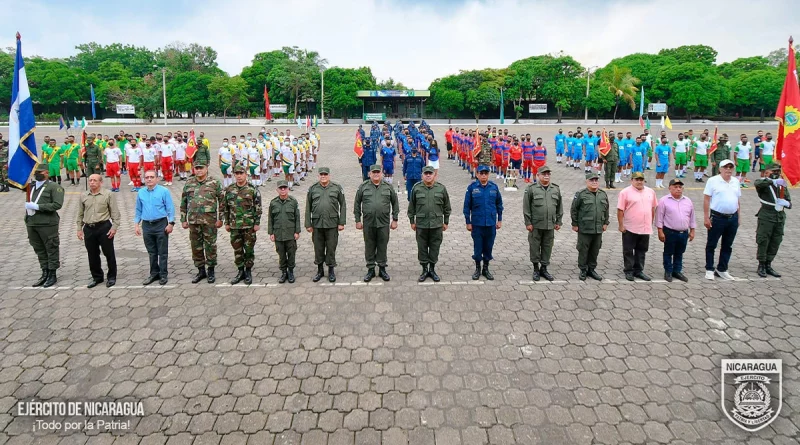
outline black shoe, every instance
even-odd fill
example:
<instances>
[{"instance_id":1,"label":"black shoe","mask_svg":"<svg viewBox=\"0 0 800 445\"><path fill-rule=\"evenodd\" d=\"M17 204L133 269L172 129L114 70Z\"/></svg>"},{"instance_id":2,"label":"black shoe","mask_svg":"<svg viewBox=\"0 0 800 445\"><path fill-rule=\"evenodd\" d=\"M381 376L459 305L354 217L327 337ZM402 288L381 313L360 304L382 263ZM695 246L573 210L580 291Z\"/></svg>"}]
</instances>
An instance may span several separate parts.
<instances>
[{"instance_id":1,"label":"black shoe","mask_svg":"<svg viewBox=\"0 0 800 445\"><path fill-rule=\"evenodd\" d=\"M429 276L433 279L434 282L438 282L441 280L437 273L435 272L433 263L431 264L429 268L429 273L428 271Z\"/></svg>"},{"instance_id":2,"label":"black shoe","mask_svg":"<svg viewBox=\"0 0 800 445\"><path fill-rule=\"evenodd\" d=\"M766 278L767 274L765 264L764 262L759 262L758 266L757 271L758 276L762 278Z\"/></svg>"},{"instance_id":3,"label":"black shoe","mask_svg":"<svg viewBox=\"0 0 800 445\"><path fill-rule=\"evenodd\" d=\"M473 279L471 280L477 280L480 278L481 274L481 266L480 262L476 262L476 268L471 278Z\"/></svg>"},{"instance_id":4,"label":"black shoe","mask_svg":"<svg viewBox=\"0 0 800 445\"><path fill-rule=\"evenodd\" d=\"M668 272L665 272L664 277L665 281L670 282L674 281L673 280L672 274Z\"/></svg>"},{"instance_id":5,"label":"black shoe","mask_svg":"<svg viewBox=\"0 0 800 445\"><path fill-rule=\"evenodd\" d=\"M88 290L89 289L93 288L102 283L103 283L103 281L102 279L98 280L92 279L92 280L87 286Z\"/></svg>"},{"instance_id":6,"label":"black shoe","mask_svg":"<svg viewBox=\"0 0 800 445\"><path fill-rule=\"evenodd\" d=\"M106 287L108 288L113 287L116 283L116 278L109 278L106 283Z\"/></svg>"},{"instance_id":7,"label":"black shoe","mask_svg":"<svg viewBox=\"0 0 800 445\"><path fill-rule=\"evenodd\" d=\"M379 269L378 276L385 281L390 281L390 277L386 270L385 266L380 266Z\"/></svg>"},{"instance_id":8,"label":"black shoe","mask_svg":"<svg viewBox=\"0 0 800 445\"><path fill-rule=\"evenodd\" d=\"M288 271L288 281L290 284L295 282L295 278L293 270L293 268L289 268Z\"/></svg>"},{"instance_id":9,"label":"black shoe","mask_svg":"<svg viewBox=\"0 0 800 445\"><path fill-rule=\"evenodd\" d=\"M288 279L288 271L284 269L283 271L282 269L282 273L278 281L281 284L285 283Z\"/></svg>"},{"instance_id":10,"label":"black shoe","mask_svg":"<svg viewBox=\"0 0 800 445\"><path fill-rule=\"evenodd\" d=\"M494 275L490 272L489 268L489 264L488 262L484 262L481 274L489 280L494 280Z\"/></svg>"},{"instance_id":11,"label":"black shoe","mask_svg":"<svg viewBox=\"0 0 800 445\"><path fill-rule=\"evenodd\" d=\"M549 281L554 281L554 278L552 274L551 275L544 264L540 268L539 272L541 276L542 277Z\"/></svg>"},{"instance_id":12,"label":"black shoe","mask_svg":"<svg viewBox=\"0 0 800 445\"><path fill-rule=\"evenodd\" d=\"M646 281L651 281L651 278L642 272L636 272L635 274L634 272L634 277Z\"/></svg>"},{"instance_id":13,"label":"black shoe","mask_svg":"<svg viewBox=\"0 0 800 445\"><path fill-rule=\"evenodd\" d=\"M146 286L151 284L159 280L159 277L157 276L150 276L145 280L143 281L143 285Z\"/></svg>"},{"instance_id":14,"label":"black shoe","mask_svg":"<svg viewBox=\"0 0 800 445\"><path fill-rule=\"evenodd\" d=\"M372 268L369 268L365 276L363 277L363 281L365 282L369 282L376 276L375 273L374 267L370 267Z\"/></svg>"},{"instance_id":15,"label":"black shoe","mask_svg":"<svg viewBox=\"0 0 800 445\"><path fill-rule=\"evenodd\" d=\"M159 279L159 285L163 286L167 284L168 282L168 278L164 277L163 277Z\"/></svg>"},{"instance_id":16,"label":"black shoe","mask_svg":"<svg viewBox=\"0 0 800 445\"><path fill-rule=\"evenodd\" d=\"M239 268L236 276L230 282L231 285L235 285L241 282L244 278L245 277L244 268Z\"/></svg>"},{"instance_id":17,"label":"black shoe","mask_svg":"<svg viewBox=\"0 0 800 445\"><path fill-rule=\"evenodd\" d=\"M588 275L586 270L581 269L579 274L579 278L581 281L585 281Z\"/></svg>"},{"instance_id":18,"label":"black shoe","mask_svg":"<svg viewBox=\"0 0 800 445\"><path fill-rule=\"evenodd\" d=\"M613 183L614 182L611 182L609 188L614 189L616 188Z\"/></svg>"},{"instance_id":19,"label":"black shoe","mask_svg":"<svg viewBox=\"0 0 800 445\"><path fill-rule=\"evenodd\" d=\"M244 282L247 286L248 285L252 284L252 275L251 268L245 268L244 275Z\"/></svg>"},{"instance_id":20,"label":"black shoe","mask_svg":"<svg viewBox=\"0 0 800 445\"><path fill-rule=\"evenodd\" d=\"M216 278L215 277L215 269L212 265L211 267L208 267L207 274L207 281L210 285L211 284L215 283Z\"/></svg>"},{"instance_id":21,"label":"black shoe","mask_svg":"<svg viewBox=\"0 0 800 445\"><path fill-rule=\"evenodd\" d=\"M33 287L39 287L43 285L47 280L49 274L49 270L46 269L42 271L42 275L41 276L32 286Z\"/></svg>"},{"instance_id":22,"label":"black shoe","mask_svg":"<svg viewBox=\"0 0 800 445\"><path fill-rule=\"evenodd\" d=\"M672 277L679 280L683 282L687 282L689 281L688 279L683 273L679 272L673 272L672 275Z\"/></svg>"},{"instance_id":23,"label":"black shoe","mask_svg":"<svg viewBox=\"0 0 800 445\"><path fill-rule=\"evenodd\" d=\"M626 272L625 275L626 280L631 281L635 281L634 276L635 275L631 272Z\"/></svg>"},{"instance_id":24,"label":"black shoe","mask_svg":"<svg viewBox=\"0 0 800 445\"><path fill-rule=\"evenodd\" d=\"M207 274L206 271L205 266L200 266L202 267L198 267L198 272L192 280L192 284L196 284L200 282L202 279L207 278Z\"/></svg>"},{"instance_id":25,"label":"black shoe","mask_svg":"<svg viewBox=\"0 0 800 445\"><path fill-rule=\"evenodd\" d=\"M316 274L312 279L313 282L317 282L321 280L324 276L324 268L322 264L319 264L317 269L317 273Z\"/></svg>"},{"instance_id":26,"label":"black shoe","mask_svg":"<svg viewBox=\"0 0 800 445\"><path fill-rule=\"evenodd\" d=\"M42 286L43 288L47 288L51 287L56 284L57 281L56 270L50 270L47 279Z\"/></svg>"},{"instance_id":27,"label":"black shoe","mask_svg":"<svg viewBox=\"0 0 800 445\"><path fill-rule=\"evenodd\" d=\"M534 267L532 275L532 279L534 282L538 282L541 278L539 267L539 263L534 263Z\"/></svg>"},{"instance_id":28,"label":"black shoe","mask_svg":"<svg viewBox=\"0 0 800 445\"><path fill-rule=\"evenodd\" d=\"M595 269L588 269L587 276L597 281L602 281L603 279L603 277L597 273Z\"/></svg>"},{"instance_id":29,"label":"black shoe","mask_svg":"<svg viewBox=\"0 0 800 445\"><path fill-rule=\"evenodd\" d=\"M427 264L423 265L422 266L422 271L419 277L418 278L418 282L425 282L429 275Z\"/></svg>"},{"instance_id":30,"label":"black shoe","mask_svg":"<svg viewBox=\"0 0 800 445\"><path fill-rule=\"evenodd\" d=\"M336 277L335 273L334 266L329 266L328 275L329 282L333 283L334 282L336 281Z\"/></svg>"},{"instance_id":31,"label":"black shoe","mask_svg":"<svg viewBox=\"0 0 800 445\"><path fill-rule=\"evenodd\" d=\"M702 178L698 178L698 182L700 183L704 183L704 179L701 177Z\"/></svg>"},{"instance_id":32,"label":"black shoe","mask_svg":"<svg viewBox=\"0 0 800 445\"><path fill-rule=\"evenodd\" d=\"M765 270L767 274L777 278L781 278L781 274L780 274L771 267L771 262L767 262L766 264L765 262Z\"/></svg>"}]
</instances>

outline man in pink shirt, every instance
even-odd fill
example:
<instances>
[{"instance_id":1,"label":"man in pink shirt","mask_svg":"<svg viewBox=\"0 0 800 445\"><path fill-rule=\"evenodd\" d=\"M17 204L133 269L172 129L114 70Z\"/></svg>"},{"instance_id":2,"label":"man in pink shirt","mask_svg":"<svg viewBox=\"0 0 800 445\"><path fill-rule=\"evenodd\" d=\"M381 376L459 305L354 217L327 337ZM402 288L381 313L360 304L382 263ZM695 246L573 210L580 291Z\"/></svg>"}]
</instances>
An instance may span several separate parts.
<instances>
[{"instance_id":1,"label":"man in pink shirt","mask_svg":"<svg viewBox=\"0 0 800 445\"><path fill-rule=\"evenodd\" d=\"M644 175L640 172L634 172L631 177L632 184L621 191L618 198L617 211L617 216L619 224L619 230L622 234L625 279L632 282L636 278L646 281L651 281L650 277L643 273L644 266L656 208L658 204L655 192L651 189L644 186Z\"/></svg>"},{"instance_id":2,"label":"man in pink shirt","mask_svg":"<svg viewBox=\"0 0 800 445\"><path fill-rule=\"evenodd\" d=\"M689 280L682 272L683 255L689 242L694 240L696 224L694 208L691 200L683 194L684 183L678 178L674 178L669 183L669 193L660 199L656 211L655 219L659 240L664 243L663 262L665 273L664 277L667 282L672 282L674 278L684 282Z\"/></svg>"}]
</instances>

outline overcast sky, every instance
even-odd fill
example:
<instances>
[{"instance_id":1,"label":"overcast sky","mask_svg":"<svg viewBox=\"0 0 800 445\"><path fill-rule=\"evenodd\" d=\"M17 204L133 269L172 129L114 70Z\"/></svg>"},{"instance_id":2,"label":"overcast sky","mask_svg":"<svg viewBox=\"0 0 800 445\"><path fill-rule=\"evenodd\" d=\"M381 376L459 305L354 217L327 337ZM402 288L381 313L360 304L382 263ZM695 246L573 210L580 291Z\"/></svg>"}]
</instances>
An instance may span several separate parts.
<instances>
[{"instance_id":1,"label":"overcast sky","mask_svg":"<svg viewBox=\"0 0 800 445\"><path fill-rule=\"evenodd\" d=\"M214 0L139 0L120 2L112 0L0 0L5 36L0 41L0 47L14 46L14 23L22 35L24 56L67 57L75 54L75 45L92 41L104 44L120 42L154 49L176 41L212 46L218 53L219 66L232 75L239 74L256 53L294 45L319 52L333 66L351 67L370 66L379 81L391 77L413 88L426 89L432 80L464 69L501 68L518 59L562 50L586 66L604 65L611 59L635 52L656 52L662 48L693 44L711 45L719 52L718 63L742 57L768 54L771 50L787 46L790 33L800 38L800 9L787 0L762 1L730 0L595 1L411 0L304 0L300 1L240 0L229 2Z\"/></svg>"}]
</instances>

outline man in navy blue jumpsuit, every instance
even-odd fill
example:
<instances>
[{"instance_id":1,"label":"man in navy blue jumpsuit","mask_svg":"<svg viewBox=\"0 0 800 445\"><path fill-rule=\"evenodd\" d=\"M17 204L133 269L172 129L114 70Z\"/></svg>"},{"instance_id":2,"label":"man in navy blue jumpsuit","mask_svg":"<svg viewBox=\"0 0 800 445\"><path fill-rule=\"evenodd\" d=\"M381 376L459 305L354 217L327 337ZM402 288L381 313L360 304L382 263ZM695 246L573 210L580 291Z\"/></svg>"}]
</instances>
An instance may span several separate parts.
<instances>
[{"instance_id":1,"label":"man in navy blue jumpsuit","mask_svg":"<svg viewBox=\"0 0 800 445\"><path fill-rule=\"evenodd\" d=\"M477 180L469 185L466 192L463 211L466 221L466 229L470 231L474 244L474 252L473 256L476 266L472 279L477 280L482 275L489 280L495 279L489 269L489 263L492 259L492 250L496 234L496 230L501 228L503 208L502 196L498 186L493 182L489 182L489 165L479 165L477 171Z\"/></svg>"}]
</instances>

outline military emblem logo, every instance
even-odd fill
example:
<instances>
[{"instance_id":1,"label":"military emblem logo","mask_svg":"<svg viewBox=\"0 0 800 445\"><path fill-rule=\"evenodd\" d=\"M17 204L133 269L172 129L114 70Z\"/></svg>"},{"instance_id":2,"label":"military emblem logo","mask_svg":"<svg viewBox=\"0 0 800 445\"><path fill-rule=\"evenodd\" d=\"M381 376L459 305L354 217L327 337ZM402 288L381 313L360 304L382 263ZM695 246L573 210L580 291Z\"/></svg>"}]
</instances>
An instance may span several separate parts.
<instances>
[{"instance_id":1,"label":"military emblem logo","mask_svg":"<svg viewBox=\"0 0 800 445\"><path fill-rule=\"evenodd\" d=\"M726 416L736 425L749 432L755 432L769 425L779 414L782 404L782 359L723 359L721 365L721 407Z\"/></svg>"}]
</instances>

